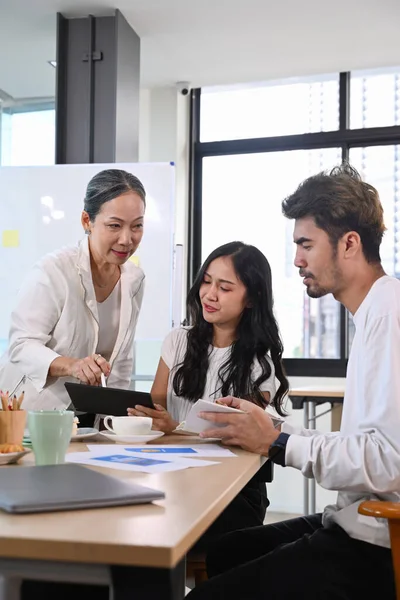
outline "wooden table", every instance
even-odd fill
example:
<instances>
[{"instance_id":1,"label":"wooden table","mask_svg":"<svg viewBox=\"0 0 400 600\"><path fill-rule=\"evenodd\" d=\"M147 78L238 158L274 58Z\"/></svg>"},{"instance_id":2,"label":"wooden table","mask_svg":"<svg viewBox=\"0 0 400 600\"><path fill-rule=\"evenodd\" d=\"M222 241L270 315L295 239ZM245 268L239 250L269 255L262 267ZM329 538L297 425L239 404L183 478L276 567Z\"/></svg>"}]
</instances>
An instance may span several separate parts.
<instances>
[{"instance_id":1,"label":"wooden table","mask_svg":"<svg viewBox=\"0 0 400 600\"><path fill-rule=\"evenodd\" d=\"M311 386L294 388L289 391L289 396L292 401L294 410L302 408L304 412L303 422L304 428L315 428L316 419L325 414L331 412L332 417L331 422L331 430L336 431L340 429L341 410L343 403L345 388L344 384L335 386ZM304 478L303 489L303 510L305 515L316 513L316 486L315 479ZM327 402L331 402L331 408L316 416L316 406Z\"/></svg>"},{"instance_id":2,"label":"wooden table","mask_svg":"<svg viewBox=\"0 0 400 600\"><path fill-rule=\"evenodd\" d=\"M147 505L29 515L10 515L0 511L0 600L16 600L19 596L20 579L41 579L97 583L107 585L113 582L115 600L126 600L135 589L135 600L179 600L184 597L185 571L185 555L215 519L259 469L262 457L234 448L237 458L211 459L221 463L215 466L196 468L161 474L150 474L104 469L97 469L119 479L128 479L165 491L166 499ZM199 443L199 439L180 436L167 436L162 443L187 444ZM70 444L70 451L86 451L86 445L81 442ZM33 465L33 453L22 459L21 464Z\"/></svg>"}]
</instances>

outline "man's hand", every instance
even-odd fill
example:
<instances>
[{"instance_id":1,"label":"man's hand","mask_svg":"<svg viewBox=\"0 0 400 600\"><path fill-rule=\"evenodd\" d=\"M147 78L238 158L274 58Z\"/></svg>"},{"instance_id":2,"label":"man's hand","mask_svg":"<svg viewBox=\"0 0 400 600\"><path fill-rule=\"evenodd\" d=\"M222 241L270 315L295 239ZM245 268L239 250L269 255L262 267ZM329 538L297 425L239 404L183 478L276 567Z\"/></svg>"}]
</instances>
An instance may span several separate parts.
<instances>
[{"instance_id":1,"label":"man's hand","mask_svg":"<svg viewBox=\"0 0 400 600\"><path fill-rule=\"evenodd\" d=\"M225 425L226 426L207 430L200 434L200 437L211 438L221 438L224 444L241 446L245 450L267 456L271 445L278 437L280 432L275 429L271 418L263 409L248 401L229 396L218 400L218 402L241 410L246 414L233 414L225 413L203 412L198 415L204 419L212 422Z\"/></svg>"}]
</instances>

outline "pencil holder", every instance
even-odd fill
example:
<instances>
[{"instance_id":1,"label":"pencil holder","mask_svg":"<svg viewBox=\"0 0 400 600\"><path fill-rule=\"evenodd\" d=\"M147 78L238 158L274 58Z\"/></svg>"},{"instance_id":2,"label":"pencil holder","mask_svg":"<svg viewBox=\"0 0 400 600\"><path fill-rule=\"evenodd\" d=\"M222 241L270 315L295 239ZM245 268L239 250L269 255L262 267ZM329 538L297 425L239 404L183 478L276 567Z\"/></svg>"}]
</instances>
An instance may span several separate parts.
<instances>
[{"instance_id":1,"label":"pencil holder","mask_svg":"<svg viewBox=\"0 0 400 600\"><path fill-rule=\"evenodd\" d=\"M0 410L0 444L15 444L22 445L23 438L26 422L26 410Z\"/></svg>"}]
</instances>

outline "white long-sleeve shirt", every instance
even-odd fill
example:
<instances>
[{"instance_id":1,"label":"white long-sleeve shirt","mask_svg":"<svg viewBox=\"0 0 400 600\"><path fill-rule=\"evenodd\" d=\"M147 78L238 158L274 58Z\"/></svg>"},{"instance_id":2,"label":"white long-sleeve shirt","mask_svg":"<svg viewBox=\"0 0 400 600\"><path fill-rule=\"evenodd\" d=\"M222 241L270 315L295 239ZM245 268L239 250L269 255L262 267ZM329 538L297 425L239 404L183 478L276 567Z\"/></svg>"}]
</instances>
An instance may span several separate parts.
<instances>
[{"instance_id":1,"label":"white long-sleeve shirt","mask_svg":"<svg viewBox=\"0 0 400 600\"><path fill-rule=\"evenodd\" d=\"M341 428L339 432L325 434L315 431L284 425L282 431L291 434L286 448L286 465L299 469L307 477L314 478L323 488L339 491L336 504L325 507L323 522L326 527L333 522L344 528L351 537L389 548L390 542L387 521L359 515L357 509L361 501L373 499L400 502L400 281L386 275L376 281L353 317L356 329L348 364Z\"/></svg>"}]
</instances>

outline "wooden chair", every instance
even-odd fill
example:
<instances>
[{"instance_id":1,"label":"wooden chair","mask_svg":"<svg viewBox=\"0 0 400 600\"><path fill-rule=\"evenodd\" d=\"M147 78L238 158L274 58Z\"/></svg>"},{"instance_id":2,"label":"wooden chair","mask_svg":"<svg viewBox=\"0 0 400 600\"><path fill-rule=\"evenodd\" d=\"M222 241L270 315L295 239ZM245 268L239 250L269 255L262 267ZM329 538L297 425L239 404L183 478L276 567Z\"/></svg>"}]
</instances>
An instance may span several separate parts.
<instances>
[{"instance_id":1,"label":"wooden chair","mask_svg":"<svg viewBox=\"0 0 400 600\"><path fill-rule=\"evenodd\" d=\"M186 579L192 578L196 586L207 580L206 559L205 554L190 551L187 556L186 569ZM259 481L268 483L273 481L274 468L274 464L267 460L254 477Z\"/></svg>"},{"instance_id":2,"label":"wooden chair","mask_svg":"<svg viewBox=\"0 0 400 600\"><path fill-rule=\"evenodd\" d=\"M359 513L367 516L371 516L377 518L386 518L389 522L389 527L394 570L397 595L396 593L397 600L400 600L400 503L395 503L384 501L366 501L361 503L358 509Z\"/></svg>"},{"instance_id":3,"label":"wooden chair","mask_svg":"<svg viewBox=\"0 0 400 600\"><path fill-rule=\"evenodd\" d=\"M205 554L201 553L190 552L187 556L186 571L186 580L193 580L196 587L197 586L208 579L206 567Z\"/></svg>"}]
</instances>

